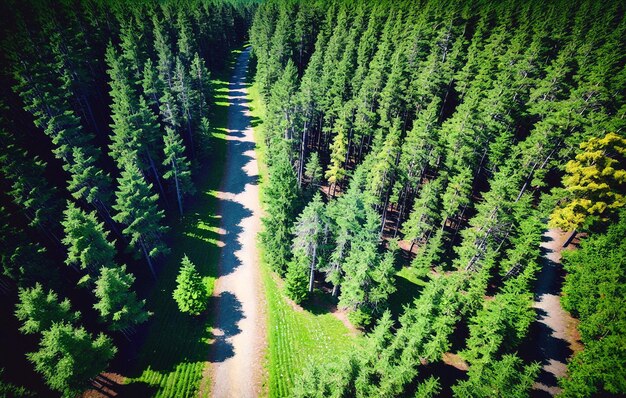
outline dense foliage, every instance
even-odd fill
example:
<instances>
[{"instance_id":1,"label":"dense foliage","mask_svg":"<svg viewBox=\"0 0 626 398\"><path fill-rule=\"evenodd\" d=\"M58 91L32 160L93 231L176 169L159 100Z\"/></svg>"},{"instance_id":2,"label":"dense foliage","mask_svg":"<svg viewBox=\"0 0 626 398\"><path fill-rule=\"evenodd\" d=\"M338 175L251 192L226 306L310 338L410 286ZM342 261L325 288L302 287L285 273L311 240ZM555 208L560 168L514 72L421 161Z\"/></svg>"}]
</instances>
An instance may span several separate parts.
<instances>
[{"instance_id":1,"label":"dense foliage","mask_svg":"<svg viewBox=\"0 0 626 398\"><path fill-rule=\"evenodd\" d=\"M585 349L575 355L568 366L568 378L562 379L566 397L589 396L606 391L615 394L620 394L626 391L626 350L623 344L626 338L626 310L623 305L626 299L626 212L622 211L618 223L610 226L606 232L595 235L582 242L580 249L565 253L564 267L568 271L563 288L563 305L580 319L579 329Z\"/></svg>"},{"instance_id":2,"label":"dense foliage","mask_svg":"<svg viewBox=\"0 0 626 398\"><path fill-rule=\"evenodd\" d=\"M128 2L114 0L57 2L47 0L9 1L0 4L0 11L5 17L0 32L0 87L0 133L1 263L0 292L8 297L2 316L12 316L14 304L22 332L41 337L40 350L28 357L50 388L70 397L90 386L90 380L107 367L119 343L134 340L137 326L149 320L144 298L159 274L169 251L169 225L184 217L200 171L210 159L211 118L214 111L214 93L211 74L223 69L232 47L242 45L255 4L236 1ZM18 387L32 380L34 375L10 362L25 361L25 353L34 350L37 340L20 337L16 327L2 336L16 341L3 357L2 366L10 369L0 385L12 394L29 394ZM49 396L53 393L39 382L29 383L38 395ZM112 336L91 337L103 331Z\"/></svg>"},{"instance_id":3,"label":"dense foliage","mask_svg":"<svg viewBox=\"0 0 626 398\"><path fill-rule=\"evenodd\" d=\"M321 297L335 303L367 336L353 349L305 365L297 379L286 382L282 393L297 396L394 396L527 397L540 369L521 349L537 316L533 304L542 235L547 227L585 233L579 250L564 255L563 306L578 318L584 349L571 358L566 376L560 382L564 396L626 395L624 339L624 270L626 118L626 21L622 2L511 0L461 1L267 0L258 5L243 1L191 0L158 2L10 0L0 5L4 20L1 28L0 109L0 291L17 326L7 334L16 342L10 358L26 357L50 388L68 397L83 392L116 354L115 342L133 339L135 328L151 319L143 297L157 279L171 250L171 233L189 218L198 177L214 155L210 143L215 102L211 75L224 66L230 50L249 36L254 60L254 82L265 110L263 142L269 180L263 182L265 211L261 241L265 263L284 280L285 292L296 304L311 305ZM207 309L209 287L186 255L165 299L187 314L199 315ZM463 378L440 378L435 371L449 353L467 370ZM421 291L402 291L396 272L407 265L420 280ZM30 393L2 376L0 391L22 396ZM202 361L197 361L192 379L202 372Z\"/></svg>"},{"instance_id":4,"label":"dense foliage","mask_svg":"<svg viewBox=\"0 0 626 398\"><path fill-rule=\"evenodd\" d=\"M440 360L451 349L469 364L468 378L446 392L461 396L526 396L539 371L537 364L526 362L515 355L536 316L532 292L539 263L539 247L548 217L561 228L585 230L612 222L623 201L624 92L626 88L623 5L618 2L552 2L526 1L448 2L288 1L275 0L262 3L255 15L250 35L256 63L255 81L266 109L263 125L269 177L265 190L267 212L262 242L267 263L286 280L286 293L297 302L305 302L315 287L338 298L338 306L348 310L353 324L368 326L379 320L361 350L310 365L294 384L296 396L432 396L442 387L433 379L419 383L418 368ZM397 324L385 315L399 265L395 260L396 238L408 253L411 265L427 284L415 303L405 309ZM461 333L460 347L451 347L454 332ZM616 378L623 377L623 369L606 370Z\"/></svg>"}]
</instances>

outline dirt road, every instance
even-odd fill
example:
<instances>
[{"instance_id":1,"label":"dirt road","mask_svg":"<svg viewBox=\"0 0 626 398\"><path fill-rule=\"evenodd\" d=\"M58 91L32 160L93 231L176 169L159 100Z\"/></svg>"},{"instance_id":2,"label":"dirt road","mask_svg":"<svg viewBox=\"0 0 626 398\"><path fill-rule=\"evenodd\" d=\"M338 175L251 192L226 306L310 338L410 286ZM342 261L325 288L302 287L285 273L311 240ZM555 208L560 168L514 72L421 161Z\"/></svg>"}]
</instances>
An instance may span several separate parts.
<instances>
[{"instance_id":1,"label":"dirt road","mask_svg":"<svg viewBox=\"0 0 626 398\"><path fill-rule=\"evenodd\" d=\"M256 237L260 227L260 211L258 181L258 168L254 148L253 133L250 124L246 85L245 81L250 53L249 49L240 54L229 87L228 139L227 160L219 199L220 203L222 251L219 266L219 275L215 288L216 305L213 309L216 319L210 359L211 363L212 397L235 397L242 398L258 396L260 392L262 361L265 334L261 280L258 267L258 255L256 247Z\"/></svg>"},{"instance_id":2,"label":"dirt road","mask_svg":"<svg viewBox=\"0 0 626 398\"><path fill-rule=\"evenodd\" d=\"M565 375L567 359L574 352L581 349L576 330L576 321L561 306L559 298L564 272L560 264L562 247L569 235L554 228L544 232L542 246L542 269L537 278L534 307L538 313L538 318L531 326L530 334L532 338L531 359L540 361L542 365L538 380L533 387L532 397L543 397L554 396L560 392L557 382L558 378Z\"/></svg>"}]
</instances>

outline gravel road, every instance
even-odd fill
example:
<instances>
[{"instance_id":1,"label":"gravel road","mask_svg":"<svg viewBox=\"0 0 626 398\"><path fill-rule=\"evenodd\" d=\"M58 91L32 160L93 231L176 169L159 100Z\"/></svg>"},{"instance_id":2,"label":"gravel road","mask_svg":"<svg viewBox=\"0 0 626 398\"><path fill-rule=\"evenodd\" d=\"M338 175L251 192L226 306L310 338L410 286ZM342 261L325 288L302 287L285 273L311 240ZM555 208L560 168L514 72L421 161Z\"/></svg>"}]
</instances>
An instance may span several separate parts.
<instances>
[{"instance_id":1,"label":"gravel road","mask_svg":"<svg viewBox=\"0 0 626 398\"><path fill-rule=\"evenodd\" d=\"M256 244L256 236L260 229L260 213L257 160L254 150L255 145L250 120L245 80L251 51L247 49L239 55L229 87L228 137L227 162L219 195L221 222L220 230L222 249L219 266L219 273L214 294L216 304L213 310L216 317L210 360L211 364L212 396L245 398L259 396L261 388L263 348L265 344L265 329L263 311L263 295Z\"/></svg>"}]
</instances>

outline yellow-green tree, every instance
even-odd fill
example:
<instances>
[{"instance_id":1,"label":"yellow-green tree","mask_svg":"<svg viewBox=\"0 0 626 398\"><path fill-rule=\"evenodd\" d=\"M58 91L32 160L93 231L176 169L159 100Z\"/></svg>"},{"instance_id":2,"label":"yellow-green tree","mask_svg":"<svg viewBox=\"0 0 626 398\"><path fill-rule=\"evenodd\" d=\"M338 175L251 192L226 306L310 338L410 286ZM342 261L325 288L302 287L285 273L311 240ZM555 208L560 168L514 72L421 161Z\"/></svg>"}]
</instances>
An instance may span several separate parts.
<instances>
[{"instance_id":1,"label":"yellow-green tree","mask_svg":"<svg viewBox=\"0 0 626 398\"><path fill-rule=\"evenodd\" d=\"M624 167L626 159L626 138L614 133L609 133L601 138L593 138L580 144L581 151L574 160L568 162L565 169L567 174L563 179L566 193L565 200L552 214L550 218L550 225L565 230L574 230L580 227L590 216L605 218L611 211L626 205L626 171Z\"/></svg>"}]
</instances>

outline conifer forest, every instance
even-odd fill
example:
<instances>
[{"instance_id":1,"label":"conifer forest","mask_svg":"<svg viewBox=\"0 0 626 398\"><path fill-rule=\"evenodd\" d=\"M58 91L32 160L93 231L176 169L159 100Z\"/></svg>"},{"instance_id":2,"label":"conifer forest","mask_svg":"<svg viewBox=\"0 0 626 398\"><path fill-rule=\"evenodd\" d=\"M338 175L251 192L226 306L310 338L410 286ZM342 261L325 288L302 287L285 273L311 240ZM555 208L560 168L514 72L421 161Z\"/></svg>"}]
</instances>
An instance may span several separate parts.
<instances>
[{"instance_id":1,"label":"conifer forest","mask_svg":"<svg viewBox=\"0 0 626 398\"><path fill-rule=\"evenodd\" d=\"M626 4L618 0L159 0L3 0L0 11L0 397L346 397L571 398L626 397Z\"/></svg>"}]
</instances>

